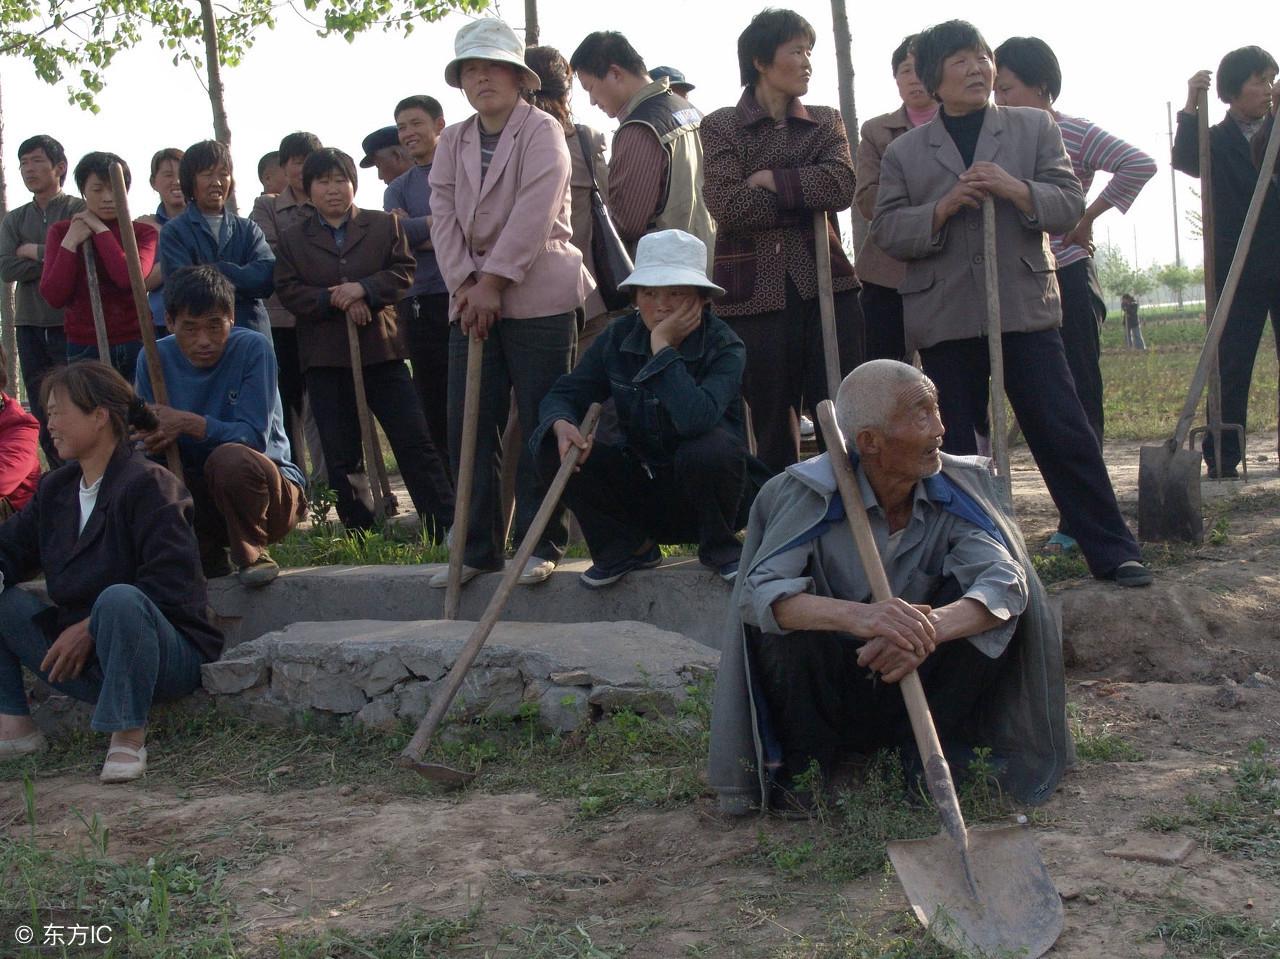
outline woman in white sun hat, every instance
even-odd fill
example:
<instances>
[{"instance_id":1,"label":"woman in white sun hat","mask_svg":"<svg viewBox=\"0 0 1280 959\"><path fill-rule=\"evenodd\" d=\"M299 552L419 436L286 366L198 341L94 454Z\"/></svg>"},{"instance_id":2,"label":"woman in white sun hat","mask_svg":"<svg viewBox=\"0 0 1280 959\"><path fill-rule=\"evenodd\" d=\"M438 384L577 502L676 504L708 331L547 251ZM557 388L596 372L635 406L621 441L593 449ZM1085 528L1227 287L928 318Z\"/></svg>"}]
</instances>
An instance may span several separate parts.
<instances>
[{"instance_id":1,"label":"woman in white sun hat","mask_svg":"<svg viewBox=\"0 0 1280 959\"><path fill-rule=\"evenodd\" d=\"M463 581L503 565L499 472L495 464L500 431L507 417L510 392L514 390L521 427L528 432L537 421L538 405L558 376L570 370L576 335L574 313L594 286L570 240L570 159L561 123L523 100L521 91L538 89L539 77L525 65L523 44L503 21L487 18L468 23L456 34L454 59L445 67L445 82L464 91L476 114L442 132L430 174L432 223L431 236L440 270L451 295L449 390L449 446L455 476L459 467L468 339L473 334L484 340L476 463L467 542L452 545L464 551ZM569 532L562 507L553 516L520 581L526 585L545 581L563 554ZM517 473L515 536L521 539L546 492L529 453L523 451ZM432 578L431 586L446 586L447 573Z\"/></svg>"},{"instance_id":2,"label":"woman in white sun hat","mask_svg":"<svg viewBox=\"0 0 1280 959\"><path fill-rule=\"evenodd\" d=\"M578 520L594 561L581 580L592 589L613 584L633 570L657 566L661 561L660 544L697 542L700 561L730 581L736 574L741 545L735 533L745 524L754 496L769 471L748 453L741 388L746 349L737 335L713 312L709 300L725 291L706 278L706 247L700 239L677 229L648 234L639 240L635 270L621 285L633 291L635 309L613 321L595 340L572 372L561 377L541 404L539 424L529 443L545 476L553 473L565 451L574 444L586 451L563 496ZM614 399L622 441L617 444L585 441L577 428L590 403Z\"/></svg>"}]
</instances>

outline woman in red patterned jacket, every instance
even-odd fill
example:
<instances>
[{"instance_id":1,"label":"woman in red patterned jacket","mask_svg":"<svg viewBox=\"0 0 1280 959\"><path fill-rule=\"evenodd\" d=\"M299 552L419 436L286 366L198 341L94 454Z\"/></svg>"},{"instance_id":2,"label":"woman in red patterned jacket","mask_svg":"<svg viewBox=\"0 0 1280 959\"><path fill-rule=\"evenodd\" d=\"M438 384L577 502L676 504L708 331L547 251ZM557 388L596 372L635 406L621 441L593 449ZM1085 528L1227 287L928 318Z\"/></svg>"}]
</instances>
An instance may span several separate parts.
<instances>
[{"instance_id":1,"label":"woman in red patterned jacket","mask_svg":"<svg viewBox=\"0 0 1280 959\"><path fill-rule=\"evenodd\" d=\"M0 521L5 520L22 509L33 496L40 478L41 470L38 455L39 421L21 406L17 399L7 394L8 380L4 354L0 349Z\"/></svg>"},{"instance_id":2,"label":"woman in red patterned jacket","mask_svg":"<svg viewBox=\"0 0 1280 959\"><path fill-rule=\"evenodd\" d=\"M714 281L728 292L716 308L748 347L743 393L749 405L760 458L776 473L799 459L798 419L802 406L812 409L827 396L812 223L814 210L829 210L827 230L832 262L842 375L860 362L863 352L863 324L856 294L858 285L831 215L852 205L855 184L854 169L841 114L833 108L804 105L799 98L808 92L815 30L794 11L770 9L758 14L738 39L738 57L744 92L737 105L709 113L702 123L706 204L717 222Z\"/></svg>"}]
</instances>

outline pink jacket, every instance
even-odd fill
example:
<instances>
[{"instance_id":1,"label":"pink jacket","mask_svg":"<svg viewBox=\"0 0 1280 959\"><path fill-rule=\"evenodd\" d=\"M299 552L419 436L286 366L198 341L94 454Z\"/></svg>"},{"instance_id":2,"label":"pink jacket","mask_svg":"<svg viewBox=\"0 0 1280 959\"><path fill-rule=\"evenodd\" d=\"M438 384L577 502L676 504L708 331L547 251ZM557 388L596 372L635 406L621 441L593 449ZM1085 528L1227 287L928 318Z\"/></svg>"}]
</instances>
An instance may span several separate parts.
<instances>
[{"instance_id":1,"label":"pink jacket","mask_svg":"<svg viewBox=\"0 0 1280 959\"><path fill-rule=\"evenodd\" d=\"M568 312L579 307L595 285L583 265L581 253L570 243L570 161L564 130L552 116L522 101L509 117L482 185L478 116L446 128L439 140L430 173L432 225L431 237L440 271L452 295L472 273L487 272L512 280L502 296L502 316L511 319L547 316Z\"/></svg>"}]
</instances>

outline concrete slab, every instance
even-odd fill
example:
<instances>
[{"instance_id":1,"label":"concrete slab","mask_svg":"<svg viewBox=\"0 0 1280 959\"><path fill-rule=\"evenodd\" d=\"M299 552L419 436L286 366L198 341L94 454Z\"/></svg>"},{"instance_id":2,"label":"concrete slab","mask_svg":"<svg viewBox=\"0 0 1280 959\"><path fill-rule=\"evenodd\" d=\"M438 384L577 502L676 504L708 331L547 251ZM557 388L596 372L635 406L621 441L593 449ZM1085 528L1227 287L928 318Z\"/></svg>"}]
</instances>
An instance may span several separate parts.
<instances>
[{"instance_id":1,"label":"concrete slab","mask_svg":"<svg viewBox=\"0 0 1280 959\"><path fill-rule=\"evenodd\" d=\"M285 723L307 712L354 718L374 726L393 724L402 719L420 719L444 684L446 675L475 626L467 621L394 622L359 620L296 623L239 645L220 660L202 667L204 688L221 707L267 722ZM499 623L469 671L454 708L463 715L520 716L525 703L537 703L540 721L551 729L569 731L594 715L626 708L642 713L673 714L691 682L717 666L718 654L691 640L640 622L572 623Z\"/></svg>"},{"instance_id":2,"label":"concrete slab","mask_svg":"<svg viewBox=\"0 0 1280 959\"><path fill-rule=\"evenodd\" d=\"M1183 862L1196 847L1196 843L1192 838L1179 835L1171 836L1140 836L1130 837L1122 846L1104 851L1104 856L1126 860L1169 866L1177 865Z\"/></svg>"},{"instance_id":3,"label":"concrete slab","mask_svg":"<svg viewBox=\"0 0 1280 959\"><path fill-rule=\"evenodd\" d=\"M372 614L381 620L410 621L441 619L445 590L428 588L427 581L440 565L415 566L339 566L286 569L275 582L261 589L246 590L232 576L210 582L209 602L231 648L300 620L319 622L368 619ZM578 575L587 568L587 561L565 561L545 583L531 587L516 586L503 615L504 622L567 623L635 621L686 636L708 646L715 646L728 609L731 586L693 559L669 562L657 570L636 571L612 587L595 591L581 586ZM478 621L501 578L499 573L481 575L462 588L460 619Z\"/></svg>"}]
</instances>

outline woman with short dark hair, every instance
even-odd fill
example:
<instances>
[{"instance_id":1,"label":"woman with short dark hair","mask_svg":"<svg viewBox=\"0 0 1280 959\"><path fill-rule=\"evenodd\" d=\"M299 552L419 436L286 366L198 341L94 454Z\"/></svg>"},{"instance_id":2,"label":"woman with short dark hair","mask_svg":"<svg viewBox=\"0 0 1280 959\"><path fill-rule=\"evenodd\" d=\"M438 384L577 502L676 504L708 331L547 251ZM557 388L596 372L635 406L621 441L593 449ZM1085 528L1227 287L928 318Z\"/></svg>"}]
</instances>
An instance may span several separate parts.
<instances>
[{"instance_id":1,"label":"woman with short dark hair","mask_svg":"<svg viewBox=\"0 0 1280 959\"><path fill-rule=\"evenodd\" d=\"M1063 83L1057 57L1047 43L1037 37L1013 37L996 48L995 102L1000 106L1033 108L1047 111L1057 121L1070 161L1087 197L1097 171L1112 175L1103 190L1089 205L1079 222L1067 233L1050 236L1062 302L1062 338L1076 391L1100 447L1104 437L1103 386L1100 359L1100 329L1106 317L1106 308L1092 256L1094 251L1092 225L1099 216L1113 208L1126 213L1145 184L1156 174L1156 163L1150 156L1085 119L1062 114L1054 107ZM1048 543L1051 550L1068 551L1077 545L1064 527L1054 534Z\"/></svg>"},{"instance_id":2,"label":"woman with short dark hair","mask_svg":"<svg viewBox=\"0 0 1280 959\"><path fill-rule=\"evenodd\" d=\"M50 373L43 386L51 433L67 465L44 476L32 501L0 530L0 760L42 751L48 745L31 720L22 675L23 666L61 692L94 705L92 729L112 735L100 778L107 783L138 779L146 770L145 728L152 704L185 697L201 685L201 664L219 658L224 638L208 621L206 588L192 525L192 499L177 477L129 445L129 429L156 425L154 417L121 376L105 364L84 361ZM49 601L17 585L43 572Z\"/></svg>"},{"instance_id":3,"label":"woman with short dark hair","mask_svg":"<svg viewBox=\"0 0 1280 959\"><path fill-rule=\"evenodd\" d=\"M874 216L882 156L890 143L905 132L932 120L938 109L937 103L926 90L916 74L914 48L916 34L903 39L891 56L891 66L902 104L898 109L867 121L863 124L857 150L855 203L868 224ZM860 283L859 299L865 323L867 359L907 359L903 328L902 300L897 288L905 274L905 265L878 248L868 235L856 256L854 267Z\"/></svg>"},{"instance_id":4,"label":"woman with short dark hair","mask_svg":"<svg viewBox=\"0 0 1280 959\"><path fill-rule=\"evenodd\" d=\"M1046 111L990 105L995 71L990 47L971 23L952 21L922 31L916 42L916 66L922 83L941 105L936 119L893 140L884 154L872 239L886 252L907 262L902 292L907 349L919 349L923 368L937 386L945 431L942 448L954 454L976 454L975 427L984 419L989 395L984 200L994 200L1005 384L1009 399L1053 499L1094 575L1128 586L1148 585L1152 574L1140 563L1138 546L1121 516L1100 450L1075 391L1058 328L1062 322L1059 289L1047 236L1071 231L1084 213L1084 196L1055 121Z\"/></svg>"},{"instance_id":5,"label":"woman with short dark hair","mask_svg":"<svg viewBox=\"0 0 1280 959\"><path fill-rule=\"evenodd\" d=\"M736 105L711 112L702 121L705 202L716 221L714 282L727 290L716 309L747 346L743 394L749 406L759 457L776 473L799 459L799 417L802 408L814 409L827 395L815 252L813 211L826 211L826 238L830 249L842 373L859 364L863 353L863 330L854 271L843 250L834 214L852 204L855 184L854 170L842 117L835 108L805 105L800 98L808 92L815 31L795 11L770 9L757 14L737 40L743 94Z\"/></svg>"},{"instance_id":6,"label":"woman with short dark hair","mask_svg":"<svg viewBox=\"0 0 1280 959\"><path fill-rule=\"evenodd\" d=\"M526 49L525 62L539 77L542 86L536 91L526 92L526 98L535 106L557 119L564 129L571 162L570 178L572 243L582 255L584 266L594 279L595 265L591 247L593 230L591 191L593 178L601 196L608 197L608 166L605 159L606 141L603 132L574 122L570 101L573 72L568 62L557 49L547 46L536 46ZM609 322L609 313L599 293L593 289L584 302L585 321L578 333L577 354L579 359Z\"/></svg>"},{"instance_id":7,"label":"woman with short dark hair","mask_svg":"<svg viewBox=\"0 0 1280 959\"><path fill-rule=\"evenodd\" d=\"M1250 154L1250 143L1265 125L1272 98L1276 97L1277 61L1259 46L1248 46L1226 53L1219 66L1216 81L1217 97L1228 106L1227 115L1209 130L1212 171L1211 193L1214 204L1214 280L1220 297L1259 175ZM1272 330L1280 349L1280 271L1276 264L1276 250L1280 248L1280 185L1273 181L1266 193L1254 238L1217 352L1222 391L1222 421L1246 426L1250 385L1256 356L1268 312L1272 318ZM1186 106L1178 112L1172 159L1174 168L1194 177L1200 177L1198 117L1198 95L1210 87L1210 71L1202 70L1189 79ZM1224 431L1219 455L1211 432L1205 432L1202 449L1211 478L1235 478L1242 453L1235 431Z\"/></svg>"},{"instance_id":8,"label":"woman with short dark hair","mask_svg":"<svg viewBox=\"0 0 1280 959\"><path fill-rule=\"evenodd\" d=\"M236 325L256 331L270 339L270 327L264 301L273 291L274 256L261 229L250 219L238 216L225 208L233 188L233 166L229 149L219 141L207 140L192 145L185 152L179 165L180 186L188 204L184 212L164 225L160 239L160 257L164 274L170 275L183 266L207 264L216 266L232 283L236 290Z\"/></svg>"},{"instance_id":9,"label":"woman with short dark hair","mask_svg":"<svg viewBox=\"0 0 1280 959\"><path fill-rule=\"evenodd\" d=\"M359 473L363 452L347 325L354 321L358 330L365 391L370 410L383 428L426 532L440 542L452 520L453 495L446 469L433 442L405 361L407 350L397 328L396 303L412 283L413 262L402 227L395 215L355 207L357 172L353 158L338 149L323 148L308 155L302 169L302 183L312 215L286 229L279 237L275 284L281 303L296 316L299 356L326 463L329 485L336 492L338 516L348 530L369 530L375 518L353 489L349 476ZM377 476L372 464L365 464L369 477Z\"/></svg>"}]
</instances>

